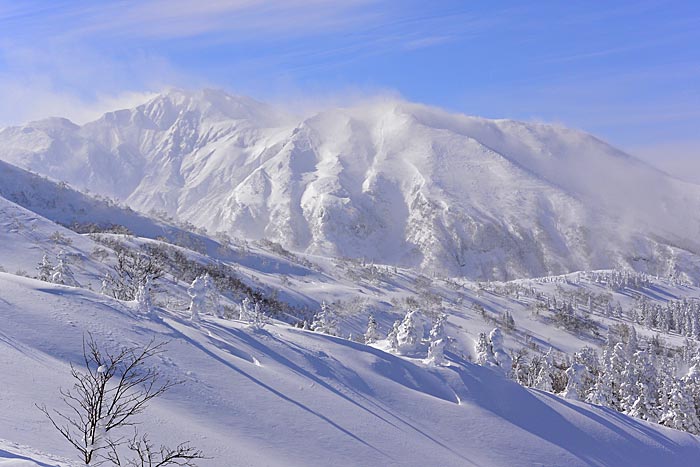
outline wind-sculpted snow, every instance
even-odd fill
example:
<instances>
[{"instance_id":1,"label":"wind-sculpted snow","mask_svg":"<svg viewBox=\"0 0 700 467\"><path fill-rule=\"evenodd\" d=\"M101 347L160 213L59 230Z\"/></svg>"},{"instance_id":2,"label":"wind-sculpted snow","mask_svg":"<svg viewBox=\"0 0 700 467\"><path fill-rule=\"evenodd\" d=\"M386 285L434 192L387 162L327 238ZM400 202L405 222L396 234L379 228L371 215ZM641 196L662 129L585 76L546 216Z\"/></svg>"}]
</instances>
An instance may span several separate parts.
<instances>
[{"instance_id":1,"label":"wind-sculpted snow","mask_svg":"<svg viewBox=\"0 0 700 467\"><path fill-rule=\"evenodd\" d=\"M67 446L34 406L35 401L59 407L58 387L70 385L69 362L80 365L82 338L88 332L108 348L168 340L167 351L156 363L165 376L184 381L148 408L142 427L163 443L189 440L209 456L200 466L326 466L331 465L442 466L659 466L692 466L700 454L700 440L692 435L645 423L603 408L563 400L550 394L524 389L489 369L453 357L449 367L428 367L420 360L403 358L351 341L274 324L255 332L239 322L205 317L195 326L180 313L159 309L154 317L139 316L134 303L124 303L87 291L0 273L2 329L0 335L0 370L3 391L0 400L0 438L57 455L72 456ZM29 452L0 442L0 464L7 462L48 465Z\"/></svg>"},{"instance_id":2,"label":"wind-sculpted snow","mask_svg":"<svg viewBox=\"0 0 700 467\"><path fill-rule=\"evenodd\" d=\"M699 277L691 258L700 251L700 187L671 178L587 134L555 126L467 117L397 100L377 100L349 108L333 109L305 118L291 116L248 98L230 96L218 91L206 90L194 93L171 91L135 108L110 113L81 127L56 118L0 131L0 158L100 194L117 197L142 212L163 211L205 228L251 239L268 238L298 252L351 257L481 279L503 279L549 275L585 269L627 267L662 275L679 272Z\"/></svg>"}]
</instances>

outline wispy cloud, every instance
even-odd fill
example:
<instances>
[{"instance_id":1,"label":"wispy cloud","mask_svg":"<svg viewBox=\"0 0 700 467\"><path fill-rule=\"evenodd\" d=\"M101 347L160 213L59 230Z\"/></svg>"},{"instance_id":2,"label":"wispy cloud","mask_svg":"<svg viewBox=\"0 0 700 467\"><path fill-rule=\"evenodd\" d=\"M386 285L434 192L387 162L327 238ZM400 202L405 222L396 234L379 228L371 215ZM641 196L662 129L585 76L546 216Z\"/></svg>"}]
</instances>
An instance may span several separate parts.
<instances>
[{"instance_id":1,"label":"wispy cloud","mask_svg":"<svg viewBox=\"0 0 700 467\"><path fill-rule=\"evenodd\" d=\"M163 40L209 35L224 34L230 39L242 40L252 36L260 40L266 33L278 37L291 34L306 35L327 31L333 31L370 19L372 12L367 7L377 2L373 0L346 0L342 2L327 0L205 0L194 2L190 0L142 0L138 2L122 1L108 2L55 2L52 8L47 8L40 2L29 2L22 8L9 8L6 14L0 9L0 19L6 27L24 28L26 33L40 32L53 38L74 39L96 36L117 38Z\"/></svg>"},{"instance_id":2,"label":"wispy cloud","mask_svg":"<svg viewBox=\"0 0 700 467\"><path fill-rule=\"evenodd\" d=\"M157 0L94 2L77 0L33 1L6 4L0 0L0 99L14 104L0 109L0 125L19 122L39 116L43 112L71 115L91 115L109 95L120 96L155 91L168 86L195 87L206 85L221 85L223 76L229 77L225 85L234 86L247 79L243 92L276 86L288 89L294 80L347 66L362 59L388 53L404 53L442 45L464 34L490 27L493 21L471 15L468 8L424 9L419 2L394 3L381 0L231 0Z\"/></svg>"},{"instance_id":3,"label":"wispy cloud","mask_svg":"<svg viewBox=\"0 0 700 467\"><path fill-rule=\"evenodd\" d=\"M637 145L633 145L626 148L628 152L656 166L670 174L678 178L694 183L700 184L700 139L695 140L665 141L652 144Z\"/></svg>"}]
</instances>

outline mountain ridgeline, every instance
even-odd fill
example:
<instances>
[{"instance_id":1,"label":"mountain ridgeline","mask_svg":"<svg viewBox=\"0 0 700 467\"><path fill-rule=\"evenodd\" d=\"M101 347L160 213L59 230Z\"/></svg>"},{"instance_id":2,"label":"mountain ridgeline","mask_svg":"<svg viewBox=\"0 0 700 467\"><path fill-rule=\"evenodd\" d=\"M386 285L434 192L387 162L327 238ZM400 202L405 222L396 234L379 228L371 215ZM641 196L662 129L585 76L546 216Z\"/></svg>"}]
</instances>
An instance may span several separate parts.
<instances>
[{"instance_id":1,"label":"mountain ridgeline","mask_svg":"<svg viewBox=\"0 0 700 467\"><path fill-rule=\"evenodd\" d=\"M629 268L656 275L700 277L700 187L673 178L580 131L550 125L469 117L395 99L376 99L352 107L327 110L308 117L299 117L246 97L232 96L213 89L194 92L168 91L135 108L107 113L98 120L79 126L58 117L0 130L0 160L66 181L76 187L119 199L139 211L165 213L209 230L249 239L267 238L293 250L328 256L357 258L481 280L541 276L588 269Z\"/></svg>"}]
</instances>

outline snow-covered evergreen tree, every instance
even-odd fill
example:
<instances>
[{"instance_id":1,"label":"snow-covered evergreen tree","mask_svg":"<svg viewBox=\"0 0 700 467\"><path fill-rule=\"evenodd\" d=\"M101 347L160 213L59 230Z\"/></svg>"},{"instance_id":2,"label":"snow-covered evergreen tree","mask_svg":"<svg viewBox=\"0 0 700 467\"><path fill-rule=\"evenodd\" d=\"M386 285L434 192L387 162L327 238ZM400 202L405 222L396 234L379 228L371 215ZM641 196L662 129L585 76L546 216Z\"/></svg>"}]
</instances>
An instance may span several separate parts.
<instances>
[{"instance_id":1,"label":"snow-covered evergreen tree","mask_svg":"<svg viewBox=\"0 0 700 467\"><path fill-rule=\"evenodd\" d=\"M369 314L367 329L364 335L364 341L367 345L375 342L381 338L381 334L379 333L378 326L377 322L373 315Z\"/></svg>"},{"instance_id":2,"label":"snow-covered evergreen tree","mask_svg":"<svg viewBox=\"0 0 700 467\"><path fill-rule=\"evenodd\" d=\"M549 392L553 391L552 379L553 367L553 362L551 353L551 349L543 356L539 370L535 378L533 386L534 388Z\"/></svg>"},{"instance_id":3,"label":"snow-covered evergreen tree","mask_svg":"<svg viewBox=\"0 0 700 467\"><path fill-rule=\"evenodd\" d=\"M445 362L444 351L448 341L444 326L446 319L446 314L441 314L435 321L429 333L429 343L427 363L436 366L443 365Z\"/></svg>"},{"instance_id":4,"label":"snow-covered evergreen tree","mask_svg":"<svg viewBox=\"0 0 700 467\"><path fill-rule=\"evenodd\" d=\"M475 347L476 357L476 362L480 365L490 367L496 367L499 365L496 361L495 356L492 349L490 340L486 334L482 332L479 334L477 342Z\"/></svg>"},{"instance_id":5,"label":"snow-covered evergreen tree","mask_svg":"<svg viewBox=\"0 0 700 467\"><path fill-rule=\"evenodd\" d=\"M251 309L250 311L251 302L248 297L244 297L239 306L239 319L243 321L249 321L251 316ZM304 323L308 326L304 329L310 329L307 322Z\"/></svg>"},{"instance_id":6,"label":"snow-covered evergreen tree","mask_svg":"<svg viewBox=\"0 0 700 467\"><path fill-rule=\"evenodd\" d=\"M431 342L447 338L444 326L447 319L447 315L443 313L437 317L430 330L429 334L429 338Z\"/></svg>"},{"instance_id":7,"label":"snow-covered evergreen tree","mask_svg":"<svg viewBox=\"0 0 700 467\"><path fill-rule=\"evenodd\" d=\"M316 314L312 323L310 328L314 331L336 336L338 335L338 320L334 309L331 307L324 301L321 305L321 310Z\"/></svg>"},{"instance_id":8,"label":"snow-covered evergreen tree","mask_svg":"<svg viewBox=\"0 0 700 467\"><path fill-rule=\"evenodd\" d=\"M42 260L39 264L37 268L38 272L38 279L46 282L50 282L52 278L54 266L49 260L48 255L44 254Z\"/></svg>"},{"instance_id":9,"label":"snow-covered evergreen tree","mask_svg":"<svg viewBox=\"0 0 700 467\"><path fill-rule=\"evenodd\" d=\"M693 434L700 434L700 420L697 413L692 395L686 390L686 382L682 379L676 379L670 379L670 386L665 390L669 393L667 406L659 422L664 425L673 428L689 432Z\"/></svg>"},{"instance_id":10,"label":"snow-covered evergreen tree","mask_svg":"<svg viewBox=\"0 0 700 467\"><path fill-rule=\"evenodd\" d=\"M259 302L256 302L254 305L253 310L248 322L250 327L254 330L260 330L264 328L269 322L267 315L265 315Z\"/></svg>"},{"instance_id":11,"label":"snow-covered evergreen tree","mask_svg":"<svg viewBox=\"0 0 700 467\"><path fill-rule=\"evenodd\" d=\"M204 311L206 300L206 280L204 276L199 276L193 280L193 281L188 289L188 294L191 298L190 311L191 315L190 320L194 322L200 322L200 316Z\"/></svg>"},{"instance_id":12,"label":"snow-covered evergreen tree","mask_svg":"<svg viewBox=\"0 0 700 467\"><path fill-rule=\"evenodd\" d=\"M62 249L56 256L57 262L52 271L51 282L58 284L66 285L75 287L80 286L75 279L72 271L69 265L67 254Z\"/></svg>"},{"instance_id":13,"label":"snow-covered evergreen tree","mask_svg":"<svg viewBox=\"0 0 700 467\"><path fill-rule=\"evenodd\" d=\"M636 398L627 410L628 415L654 423L658 422L660 416L659 405L657 399L658 389L658 377L652 354L647 350L641 350L635 353L633 364L636 369L635 374L637 375L636 388Z\"/></svg>"},{"instance_id":14,"label":"snow-covered evergreen tree","mask_svg":"<svg viewBox=\"0 0 700 467\"><path fill-rule=\"evenodd\" d=\"M150 314L152 311L152 298L151 294L152 290L152 286L150 277L146 277L146 279L144 283L140 285L137 291L136 298L139 313L146 314Z\"/></svg>"},{"instance_id":15,"label":"snow-covered evergreen tree","mask_svg":"<svg viewBox=\"0 0 700 467\"><path fill-rule=\"evenodd\" d=\"M585 383L588 376L588 370L584 364L574 362L566 371L567 380L567 384L562 396L565 398L575 400L581 400L585 398Z\"/></svg>"},{"instance_id":16,"label":"snow-covered evergreen tree","mask_svg":"<svg viewBox=\"0 0 700 467\"><path fill-rule=\"evenodd\" d=\"M505 349L503 341L503 336L499 328L494 328L489 335L489 340L491 344L491 349L493 353L495 361L505 375L509 376L511 371L512 363L512 359Z\"/></svg>"},{"instance_id":17,"label":"snow-covered evergreen tree","mask_svg":"<svg viewBox=\"0 0 700 467\"><path fill-rule=\"evenodd\" d=\"M223 318L223 310L220 301L220 295L215 283L209 274L204 275L205 281L205 285L207 297L209 297L211 304L212 314L218 318Z\"/></svg>"},{"instance_id":18,"label":"snow-covered evergreen tree","mask_svg":"<svg viewBox=\"0 0 700 467\"><path fill-rule=\"evenodd\" d=\"M391 331L387 334L387 339L390 348L394 351L398 351L399 346L397 336L398 336L399 328L401 324L401 320L397 320L393 323Z\"/></svg>"},{"instance_id":19,"label":"snow-covered evergreen tree","mask_svg":"<svg viewBox=\"0 0 700 467\"><path fill-rule=\"evenodd\" d=\"M408 311L399 325L396 337L398 346L398 351L403 354L409 354L416 351L421 342L423 331L422 325L419 321L419 315L417 311Z\"/></svg>"},{"instance_id":20,"label":"snow-covered evergreen tree","mask_svg":"<svg viewBox=\"0 0 700 467\"><path fill-rule=\"evenodd\" d=\"M428 351L427 364L437 366L444 365L445 361L444 350L447 342L445 338L435 340L431 340L429 346Z\"/></svg>"}]
</instances>

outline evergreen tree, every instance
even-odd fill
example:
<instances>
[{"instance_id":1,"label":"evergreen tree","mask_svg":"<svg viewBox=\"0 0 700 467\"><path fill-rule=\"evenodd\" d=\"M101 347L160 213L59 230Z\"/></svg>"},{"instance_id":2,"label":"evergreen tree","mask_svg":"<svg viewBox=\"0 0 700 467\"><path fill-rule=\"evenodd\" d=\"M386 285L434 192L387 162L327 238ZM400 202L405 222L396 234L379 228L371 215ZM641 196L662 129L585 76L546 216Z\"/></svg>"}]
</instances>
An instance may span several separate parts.
<instances>
[{"instance_id":1,"label":"evergreen tree","mask_svg":"<svg viewBox=\"0 0 700 467\"><path fill-rule=\"evenodd\" d=\"M312 330L330 335L337 336L338 334L338 326L337 317L332 307L331 307L324 301L321 305L321 310L315 316L311 326Z\"/></svg>"},{"instance_id":2,"label":"evergreen tree","mask_svg":"<svg viewBox=\"0 0 700 467\"><path fill-rule=\"evenodd\" d=\"M259 302L255 302L252 313L248 321L249 327L255 330L260 330L264 328L269 322L269 318L265 315Z\"/></svg>"},{"instance_id":3,"label":"evergreen tree","mask_svg":"<svg viewBox=\"0 0 700 467\"><path fill-rule=\"evenodd\" d=\"M642 350L635 354L633 366L636 368L637 381L636 382L636 398L628 408L627 413L632 416L638 418L654 423L658 422L660 415L657 398L658 388L658 378L652 354L647 350Z\"/></svg>"},{"instance_id":4,"label":"evergreen tree","mask_svg":"<svg viewBox=\"0 0 700 467\"><path fill-rule=\"evenodd\" d=\"M401 320L397 320L393 323L391 331L387 334L387 339L390 348L394 351L398 351L399 346L397 336L398 336L399 328L401 324Z\"/></svg>"},{"instance_id":5,"label":"evergreen tree","mask_svg":"<svg viewBox=\"0 0 700 467\"><path fill-rule=\"evenodd\" d=\"M252 315L251 314L250 306L251 302L248 297L244 297L242 301L239 305L239 319L243 321L249 321ZM308 326L308 322L304 321L307 326L305 329L312 329Z\"/></svg>"},{"instance_id":6,"label":"evergreen tree","mask_svg":"<svg viewBox=\"0 0 700 467\"><path fill-rule=\"evenodd\" d=\"M200 322L200 316L204 311L206 296L206 284L204 276L199 276L193 280L193 281L188 289L188 294L191 298L190 311L191 313L190 320L194 322Z\"/></svg>"},{"instance_id":7,"label":"evergreen tree","mask_svg":"<svg viewBox=\"0 0 700 467\"><path fill-rule=\"evenodd\" d=\"M444 351L446 344L446 339L444 338L435 340L431 340L428 350L428 356L427 360L428 364L436 366L444 365L445 362Z\"/></svg>"},{"instance_id":8,"label":"evergreen tree","mask_svg":"<svg viewBox=\"0 0 700 467\"><path fill-rule=\"evenodd\" d=\"M446 320L446 314L441 314L436 320L431 329L429 335L430 344L428 350L428 363L437 366L445 364L444 351L448 341L448 340L444 327L444 323Z\"/></svg>"},{"instance_id":9,"label":"evergreen tree","mask_svg":"<svg viewBox=\"0 0 700 467\"><path fill-rule=\"evenodd\" d=\"M382 338L378 330L378 325L374 316L370 314L368 320L367 330L364 335L364 342L367 344L371 344Z\"/></svg>"},{"instance_id":10,"label":"evergreen tree","mask_svg":"<svg viewBox=\"0 0 700 467\"><path fill-rule=\"evenodd\" d=\"M152 289L150 277L146 277L145 282L139 286L136 296L136 300L138 305L138 311L143 314L150 314L152 311L152 300L151 295Z\"/></svg>"},{"instance_id":11,"label":"evergreen tree","mask_svg":"<svg viewBox=\"0 0 700 467\"><path fill-rule=\"evenodd\" d=\"M689 432L693 434L700 434L700 423L692 395L687 391L684 380L672 378L670 388L667 388L668 394L668 402L666 410L661 416L660 423L669 427Z\"/></svg>"},{"instance_id":12,"label":"evergreen tree","mask_svg":"<svg viewBox=\"0 0 700 467\"><path fill-rule=\"evenodd\" d=\"M499 328L494 328L489 335L489 340L491 344L491 348L496 362L506 376L510 375L512 364L512 360L510 356L504 348L503 336Z\"/></svg>"},{"instance_id":13,"label":"evergreen tree","mask_svg":"<svg viewBox=\"0 0 700 467\"><path fill-rule=\"evenodd\" d=\"M38 279L46 282L50 282L53 274L54 265L50 261L48 258L48 255L44 254L42 260L39 264L37 268L38 272Z\"/></svg>"},{"instance_id":14,"label":"evergreen tree","mask_svg":"<svg viewBox=\"0 0 700 467\"><path fill-rule=\"evenodd\" d=\"M491 344L486 334L487 333L480 333L475 347L476 353L476 360L479 365L490 367L497 367L498 365L496 361L495 356L492 349Z\"/></svg>"},{"instance_id":15,"label":"evergreen tree","mask_svg":"<svg viewBox=\"0 0 700 467\"><path fill-rule=\"evenodd\" d=\"M553 368L553 363L550 349L541 361L541 364L536 376L533 386L534 388L549 392L552 392L553 388L553 382L552 378Z\"/></svg>"},{"instance_id":16,"label":"evergreen tree","mask_svg":"<svg viewBox=\"0 0 700 467\"><path fill-rule=\"evenodd\" d=\"M209 274L205 274L204 278L205 282L206 296L210 298L213 313L215 317L219 318L223 318L223 310L220 301L220 295L215 283Z\"/></svg>"},{"instance_id":17,"label":"evergreen tree","mask_svg":"<svg viewBox=\"0 0 700 467\"><path fill-rule=\"evenodd\" d=\"M398 351L402 354L409 354L416 351L421 342L423 332L423 328L419 320L419 315L417 311L408 311L399 325L396 337L398 345Z\"/></svg>"},{"instance_id":18,"label":"evergreen tree","mask_svg":"<svg viewBox=\"0 0 700 467\"><path fill-rule=\"evenodd\" d=\"M584 364L574 362L566 371L567 381L566 388L562 394L564 398L575 400L581 400L585 398L586 390L585 383L588 378L588 370Z\"/></svg>"},{"instance_id":19,"label":"evergreen tree","mask_svg":"<svg viewBox=\"0 0 700 467\"><path fill-rule=\"evenodd\" d=\"M76 287L80 286L75 279L72 271L69 265L68 257L64 251L60 251L56 258L57 262L52 271L51 282L58 284L66 285Z\"/></svg>"}]
</instances>

